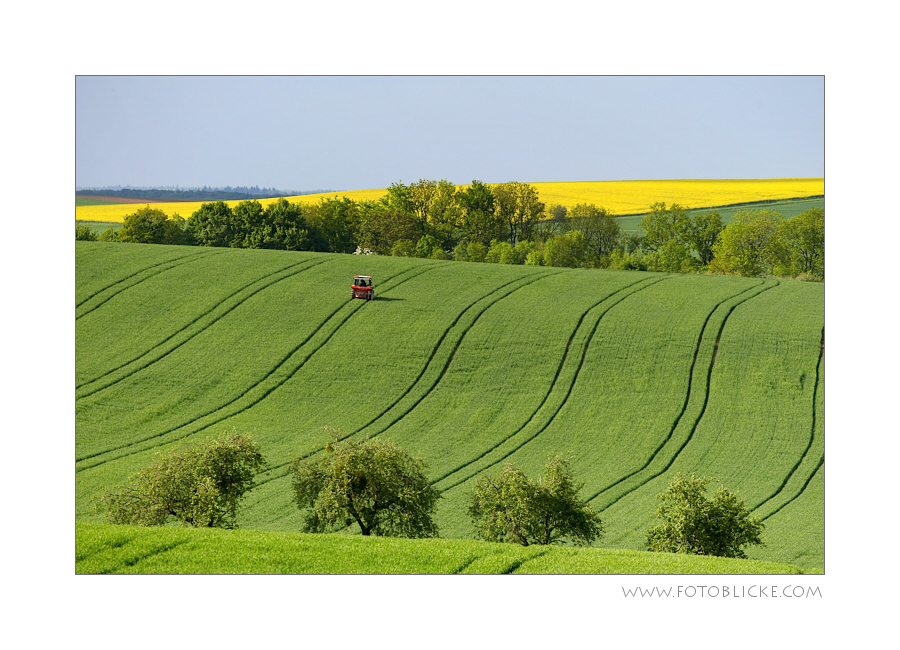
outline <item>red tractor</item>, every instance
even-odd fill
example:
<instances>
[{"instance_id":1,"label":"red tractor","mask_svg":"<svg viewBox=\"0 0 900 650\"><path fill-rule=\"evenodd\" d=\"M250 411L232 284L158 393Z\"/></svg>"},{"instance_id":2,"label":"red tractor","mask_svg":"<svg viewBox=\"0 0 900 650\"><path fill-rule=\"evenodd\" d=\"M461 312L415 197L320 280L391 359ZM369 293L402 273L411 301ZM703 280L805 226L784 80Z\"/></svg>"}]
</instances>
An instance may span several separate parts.
<instances>
[{"instance_id":1,"label":"red tractor","mask_svg":"<svg viewBox=\"0 0 900 650\"><path fill-rule=\"evenodd\" d=\"M373 282L371 276L355 276L353 282L351 299L356 298L364 299L368 301L374 299L374 293Z\"/></svg>"}]
</instances>

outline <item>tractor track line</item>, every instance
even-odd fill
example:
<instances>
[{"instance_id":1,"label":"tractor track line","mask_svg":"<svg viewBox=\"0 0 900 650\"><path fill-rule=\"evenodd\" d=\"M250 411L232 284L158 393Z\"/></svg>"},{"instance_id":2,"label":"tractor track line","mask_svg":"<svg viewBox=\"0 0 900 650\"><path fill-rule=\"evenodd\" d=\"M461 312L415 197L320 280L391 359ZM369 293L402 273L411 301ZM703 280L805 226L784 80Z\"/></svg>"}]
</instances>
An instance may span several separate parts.
<instances>
[{"instance_id":1,"label":"tractor track line","mask_svg":"<svg viewBox=\"0 0 900 650\"><path fill-rule=\"evenodd\" d=\"M760 520L761 521L765 521L776 514L788 505L801 496L817 473L824 465L824 455L823 455L812 472L798 492L790 499Z\"/></svg>"},{"instance_id":2,"label":"tractor track line","mask_svg":"<svg viewBox=\"0 0 900 650\"><path fill-rule=\"evenodd\" d=\"M250 287L272 276L284 273L303 264L310 264L304 268L294 270L255 289L191 334L186 338L161 354L112 381L76 395L76 400L83 399L100 391L110 387L158 362L216 323L242 304L261 291L316 266L326 263L328 260L310 262L306 260L265 275L250 282L215 304L205 312L199 315L181 328L138 356L88 381L76 386L76 390L99 381L104 378L152 354L166 343L221 307L235 296L245 291Z\"/></svg>"},{"instance_id":3,"label":"tractor track line","mask_svg":"<svg viewBox=\"0 0 900 650\"><path fill-rule=\"evenodd\" d=\"M550 397L555 387L566 361L572 344L584 320L590 312L618 293L648 280L645 278L624 286L608 294L583 312L569 338L552 381L543 399L526 420L518 429L498 442L475 458L468 461L432 481L430 485L434 485L471 465L484 457L521 432L534 418Z\"/></svg>"},{"instance_id":4,"label":"tractor track line","mask_svg":"<svg viewBox=\"0 0 900 650\"><path fill-rule=\"evenodd\" d=\"M288 360L319 332L343 309L350 305L349 314L343 318L321 344L311 352L307 356L297 367L275 385L267 389L261 396L256 398L248 405L167 442L175 442L236 415L259 403L273 391L292 378L315 353L325 345L328 341L365 302L355 305L351 302L342 304L336 309L312 332L261 379L250 386L228 402L188 421L157 434L119 446L76 458L76 463L148 442L189 426L234 404L263 383L286 364ZM444 265L435 265L426 268L412 267L389 277L387 282L413 270L418 271L394 285L383 290L388 291L416 276ZM85 466L76 469L76 473L131 455L145 451L144 449L132 451Z\"/></svg>"},{"instance_id":5,"label":"tractor track line","mask_svg":"<svg viewBox=\"0 0 900 650\"><path fill-rule=\"evenodd\" d=\"M510 565L503 573L503 575L511 575L515 571L525 564L525 563L543 556L550 552L548 548L547 550L543 550L530 557L514 560Z\"/></svg>"},{"instance_id":6,"label":"tractor track line","mask_svg":"<svg viewBox=\"0 0 900 650\"><path fill-rule=\"evenodd\" d=\"M139 556L122 561L122 563L112 568L100 572L101 575L115 574L120 571L133 566L152 557L168 552L180 546L187 544L190 540L180 540L170 543Z\"/></svg>"},{"instance_id":7,"label":"tractor track line","mask_svg":"<svg viewBox=\"0 0 900 650\"><path fill-rule=\"evenodd\" d=\"M89 296L76 303L76 309L85 303L107 290L123 282L128 279L140 274L146 271L171 262L180 261L207 253L207 251L200 251L178 256L144 267L94 292Z\"/></svg>"},{"instance_id":8,"label":"tractor track line","mask_svg":"<svg viewBox=\"0 0 900 650\"><path fill-rule=\"evenodd\" d=\"M729 308L724 316L716 337L712 357L708 368L704 400L700 412L696 418L686 438L661 470L645 479L632 488L619 495L600 510L601 513L629 494L644 486L652 480L666 472L677 459L680 454L692 439L694 433L705 413L709 399L711 384L711 378L718 352L721 336L729 317L737 307L749 300L781 284L776 279L776 284L765 287L756 293L737 302ZM592 501L610 488L605 488L585 501ZM621 479L613 485L617 485L627 479ZM670 434L669 439L674 433L674 429Z\"/></svg>"},{"instance_id":9,"label":"tractor track line","mask_svg":"<svg viewBox=\"0 0 900 650\"><path fill-rule=\"evenodd\" d=\"M447 327L433 349L429 359L417 377L404 393L372 420L351 432L338 438L339 443L359 433L386 414L410 392L418 383L433 361L442 342L449 332L469 309L497 292L523 279L517 278L500 286L471 303L458 315L451 325ZM486 310L498 302L527 285L550 276L565 272L559 271L550 273L534 274L537 276L522 284L485 306L472 323L461 333L458 341L438 377L429 389L408 409L386 427L368 437L374 437L382 433L410 412L431 393L443 377L464 337ZM325 447L323 446L306 453L296 459L272 466L267 471L269 472L280 469L292 463L296 460L305 460L323 451ZM273 480L287 476L288 472L284 472L259 482L254 487L267 483Z\"/></svg>"},{"instance_id":10,"label":"tractor track line","mask_svg":"<svg viewBox=\"0 0 900 650\"><path fill-rule=\"evenodd\" d=\"M496 304L521 289L533 283L563 272L559 271L550 273L538 274L517 286L508 292L496 298L484 306L474 319L470 325L460 332L459 337L448 358L436 379L423 395L410 406L407 410L385 427L368 437L374 437L381 434L402 419L418 406L425 398L431 394L443 378L462 342L484 313ZM458 322L464 313L477 303L518 280L506 284L483 297L468 307L455 319L453 324L447 329L432 353L427 364L417 379L416 384L430 365L446 335ZM372 422L354 431L353 435L366 429ZM412 390L415 383L405 392L404 396ZM391 408L400 401L401 397Z\"/></svg>"},{"instance_id":11,"label":"tractor track line","mask_svg":"<svg viewBox=\"0 0 900 650\"><path fill-rule=\"evenodd\" d=\"M823 326L816 369L814 389L812 401L812 420L809 439L805 449L799 458L775 492L751 508L751 511L755 511L774 498L784 489L791 478L805 459L811 448L814 442L815 434L818 387L820 379L820 370L824 353L824 328Z\"/></svg>"},{"instance_id":12,"label":"tractor track line","mask_svg":"<svg viewBox=\"0 0 900 650\"><path fill-rule=\"evenodd\" d=\"M705 319L697 338L690 368L686 394L680 411L675 418L667 435L652 453L646 462L641 467L622 477L598 491L592 498L593 499L631 477L646 469L670 440L674 434L689 404L694 382L694 375L700 349L709 321L718 309L725 303L736 298L742 294L762 286L765 282L763 281L744 290L723 299L714 305Z\"/></svg>"},{"instance_id":13,"label":"tractor track line","mask_svg":"<svg viewBox=\"0 0 900 650\"><path fill-rule=\"evenodd\" d=\"M582 370L590 344L595 333L604 317L614 307L629 297L638 293L647 287L670 278L672 276L666 275L646 284L638 289L619 298L607 306L605 310L600 314L590 332L587 336L583 345L581 357L570 384L562 401L544 425L535 433L494 461L454 483L441 491L446 492L460 485L501 462L533 440L543 432L555 419L558 414L566 404L576 384Z\"/></svg>"},{"instance_id":14,"label":"tractor track line","mask_svg":"<svg viewBox=\"0 0 900 650\"><path fill-rule=\"evenodd\" d=\"M76 321L91 313L112 299L125 291L134 287L153 277L166 271L181 265L196 261L200 258L209 256L218 253L200 253L192 255L186 256L174 261L167 266L147 274L133 282L124 286L113 292L93 306L76 315ZM153 268L160 265L154 265Z\"/></svg>"}]
</instances>

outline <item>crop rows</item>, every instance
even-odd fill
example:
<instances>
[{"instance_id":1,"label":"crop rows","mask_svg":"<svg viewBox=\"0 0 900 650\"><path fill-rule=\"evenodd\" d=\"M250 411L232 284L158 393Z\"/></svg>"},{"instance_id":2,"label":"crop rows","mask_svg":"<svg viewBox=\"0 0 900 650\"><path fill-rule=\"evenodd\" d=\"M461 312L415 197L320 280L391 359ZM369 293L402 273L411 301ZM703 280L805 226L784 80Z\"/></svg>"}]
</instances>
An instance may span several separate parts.
<instances>
[{"instance_id":1,"label":"crop rows","mask_svg":"<svg viewBox=\"0 0 900 650\"><path fill-rule=\"evenodd\" d=\"M585 496L603 515L607 532L603 546L642 549L645 530L654 523L655 498L675 471L717 476L766 519L773 541L753 557L820 567L823 475L824 333L821 285L775 280L553 269L305 253L217 250L192 258L178 248L88 243L78 245L76 302L91 310L76 321L76 517L91 519L92 500L147 463L156 450L232 428L253 432L271 464L244 502L241 527L298 531L302 517L292 502L287 463L319 453L330 439L321 427L335 427L342 437L384 436L426 459L433 482L443 493L436 519L443 536L472 537L466 506L473 479L512 461L534 476L552 452L571 453ZM376 301L349 301L348 281L355 273L375 276ZM125 247L137 253L128 264L118 256ZM789 536L799 520L811 534Z\"/></svg>"}]
</instances>

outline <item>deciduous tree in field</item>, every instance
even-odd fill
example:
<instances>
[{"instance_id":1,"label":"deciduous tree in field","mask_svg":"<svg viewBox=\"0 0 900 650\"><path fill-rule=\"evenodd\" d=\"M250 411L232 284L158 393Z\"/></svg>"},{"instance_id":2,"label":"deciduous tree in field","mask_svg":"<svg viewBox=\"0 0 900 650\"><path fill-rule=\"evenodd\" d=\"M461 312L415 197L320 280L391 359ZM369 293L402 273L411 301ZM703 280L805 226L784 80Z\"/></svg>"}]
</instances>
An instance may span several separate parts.
<instances>
[{"instance_id":1,"label":"deciduous tree in field","mask_svg":"<svg viewBox=\"0 0 900 650\"><path fill-rule=\"evenodd\" d=\"M199 209L191 215L186 226L199 245L218 247L238 247L243 245L244 232L238 226L232 209L223 201L203 203Z\"/></svg>"},{"instance_id":2,"label":"deciduous tree in field","mask_svg":"<svg viewBox=\"0 0 900 650\"><path fill-rule=\"evenodd\" d=\"M579 500L577 494L581 486L576 484L569 461L558 455L550 458L537 484L530 481L521 470L508 463L496 477L482 475L476 483L469 509L469 513L480 537L488 541L517 543L527 546L533 544L549 544L568 541L585 546L602 537L603 531L601 519L587 503Z\"/></svg>"},{"instance_id":3,"label":"deciduous tree in field","mask_svg":"<svg viewBox=\"0 0 900 650\"><path fill-rule=\"evenodd\" d=\"M570 225L567 230L579 229L585 236L588 255L597 263L610 254L617 244L621 235L621 227L609 211L593 204L578 204L567 212L566 220Z\"/></svg>"},{"instance_id":4,"label":"deciduous tree in field","mask_svg":"<svg viewBox=\"0 0 900 650\"><path fill-rule=\"evenodd\" d=\"M176 213L170 218L160 209L152 208L148 205L131 214L125 216L123 224L117 234L117 240L121 242L136 243L171 244L191 244L191 235L186 229L186 221Z\"/></svg>"},{"instance_id":5,"label":"deciduous tree in field","mask_svg":"<svg viewBox=\"0 0 900 650\"><path fill-rule=\"evenodd\" d=\"M431 517L440 493L430 485L425 475L426 464L391 442L373 438L356 441L337 442L337 432L332 430L333 441L326 448L324 456L315 461L297 459L291 464L292 482L297 504L305 513L305 531L320 532L358 524L363 535L410 537L434 537L438 530Z\"/></svg>"},{"instance_id":6,"label":"deciduous tree in field","mask_svg":"<svg viewBox=\"0 0 900 650\"><path fill-rule=\"evenodd\" d=\"M520 240L530 239L533 223L543 218L545 204L539 200L537 189L528 183L510 182L492 186L492 191L494 195L495 215L498 220L505 225L506 233L504 237L510 244L514 245Z\"/></svg>"},{"instance_id":7,"label":"deciduous tree in field","mask_svg":"<svg viewBox=\"0 0 900 650\"><path fill-rule=\"evenodd\" d=\"M706 496L707 485L714 479L690 477L678 473L665 491L657 496L661 502L657 510L657 516L665 521L648 531L647 540L649 550L653 551L746 558L743 547L747 545L761 545L762 523L756 519L738 498L722 486L710 497Z\"/></svg>"},{"instance_id":8,"label":"deciduous tree in field","mask_svg":"<svg viewBox=\"0 0 900 650\"><path fill-rule=\"evenodd\" d=\"M824 208L810 208L797 216L783 221L781 235L790 256L792 275L805 274L824 279L825 229Z\"/></svg>"},{"instance_id":9,"label":"deciduous tree in field","mask_svg":"<svg viewBox=\"0 0 900 650\"><path fill-rule=\"evenodd\" d=\"M130 483L118 491L106 494L99 502L99 509L110 523L141 525L163 525L172 517L187 526L233 528L236 524L236 511L239 500L252 486L254 476L265 464L262 454L250 435L232 432L198 445L183 447L167 454L158 454L155 462L130 479Z\"/></svg>"},{"instance_id":10,"label":"deciduous tree in field","mask_svg":"<svg viewBox=\"0 0 900 650\"><path fill-rule=\"evenodd\" d=\"M94 231L93 229L86 225L76 223L76 240L85 241L96 241L100 238Z\"/></svg>"},{"instance_id":11,"label":"deciduous tree in field","mask_svg":"<svg viewBox=\"0 0 900 650\"><path fill-rule=\"evenodd\" d=\"M770 274L779 266L786 267L788 263L788 255L780 236L783 219L782 214L769 210L750 211L746 210L736 213L731 221L722 231L713 247L714 258L709 267L712 272L752 277Z\"/></svg>"},{"instance_id":12,"label":"deciduous tree in field","mask_svg":"<svg viewBox=\"0 0 900 650\"><path fill-rule=\"evenodd\" d=\"M687 241L699 257L702 266L708 266L714 257L713 248L723 228L721 217L717 211L712 212L696 214L686 230Z\"/></svg>"},{"instance_id":13,"label":"deciduous tree in field","mask_svg":"<svg viewBox=\"0 0 900 650\"><path fill-rule=\"evenodd\" d=\"M480 243L486 246L493 240L502 236L504 225L497 216L495 212L495 198L490 186L474 179L470 186L464 190L457 192L456 197L462 212L460 219L463 238L470 243Z\"/></svg>"}]
</instances>

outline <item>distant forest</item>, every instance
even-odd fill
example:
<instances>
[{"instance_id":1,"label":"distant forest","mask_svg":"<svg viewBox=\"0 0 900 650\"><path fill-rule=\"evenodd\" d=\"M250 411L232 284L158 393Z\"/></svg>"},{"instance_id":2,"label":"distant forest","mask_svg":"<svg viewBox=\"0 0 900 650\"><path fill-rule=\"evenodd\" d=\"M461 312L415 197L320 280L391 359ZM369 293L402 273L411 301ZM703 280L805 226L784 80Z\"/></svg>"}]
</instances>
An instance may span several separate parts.
<instances>
[{"instance_id":1,"label":"distant forest","mask_svg":"<svg viewBox=\"0 0 900 650\"><path fill-rule=\"evenodd\" d=\"M75 190L76 196L99 196L133 198L165 199L175 201L184 200L197 201L238 200L272 198L332 192L334 190L320 189L306 191L286 190L279 190L272 188L247 187L243 186L209 187L205 186L201 188L170 189L154 188L141 189L127 188L116 189L108 188Z\"/></svg>"}]
</instances>

